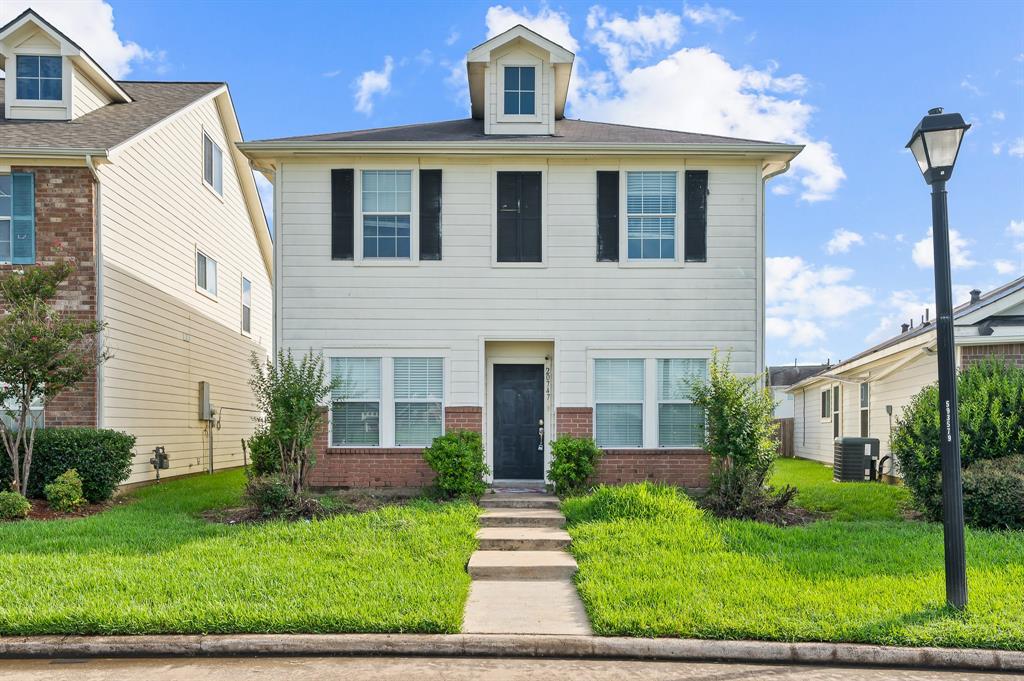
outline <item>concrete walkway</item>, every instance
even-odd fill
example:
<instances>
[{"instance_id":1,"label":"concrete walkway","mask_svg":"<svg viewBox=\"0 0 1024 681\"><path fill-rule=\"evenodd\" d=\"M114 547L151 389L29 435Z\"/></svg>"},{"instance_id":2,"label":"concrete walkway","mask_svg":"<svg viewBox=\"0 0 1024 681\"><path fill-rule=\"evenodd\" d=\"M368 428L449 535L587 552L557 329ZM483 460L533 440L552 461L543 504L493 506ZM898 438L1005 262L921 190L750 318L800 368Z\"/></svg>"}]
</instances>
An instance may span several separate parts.
<instances>
[{"instance_id":1,"label":"concrete walkway","mask_svg":"<svg viewBox=\"0 0 1024 681\"><path fill-rule=\"evenodd\" d=\"M486 495L480 502L485 509L480 519L481 527L477 535L480 547L471 557L468 568L472 581L464 618L463 632L479 634L533 634L588 635L592 633L588 619L572 580L577 568L575 560L565 550L570 542L557 497L536 490L499 488Z\"/></svg>"}]
</instances>

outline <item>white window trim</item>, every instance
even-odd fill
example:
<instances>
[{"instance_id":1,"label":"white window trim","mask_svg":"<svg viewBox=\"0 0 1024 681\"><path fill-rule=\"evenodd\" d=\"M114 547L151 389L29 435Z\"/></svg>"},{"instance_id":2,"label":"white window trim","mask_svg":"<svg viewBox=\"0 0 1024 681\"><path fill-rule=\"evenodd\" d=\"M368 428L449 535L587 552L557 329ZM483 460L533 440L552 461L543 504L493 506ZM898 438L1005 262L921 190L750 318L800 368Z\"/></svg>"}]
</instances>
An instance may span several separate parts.
<instances>
[{"instance_id":1,"label":"white window trim","mask_svg":"<svg viewBox=\"0 0 1024 681\"><path fill-rule=\"evenodd\" d=\"M252 286L252 281L242 274L240 284L240 331L243 336L251 338L252 334L253 309L252 300L253 295ZM248 307L244 304L245 283L249 283L250 299ZM249 330L244 329L244 308L249 307Z\"/></svg>"},{"instance_id":2,"label":"white window trim","mask_svg":"<svg viewBox=\"0 0 1024 681\"><path fill-rule=\"evenodd\" d=\"M698 445L685 447L671 446L662 447L659 443L658 422L657 359L703 359L710 361L713 351L707 348L683 349L663 349L653 348L645 350L600 348L587 350L587 382L588 404L593 411L592 437L596 438L597 432L595 378L596 370L595 359L645 359L644 374L645 387L643 414L643 445L639 447L608 447L614 450L625 450L702 451L702 447Z\"/></svg>"},{"instance_id":3,"label":"white window trim","mask_svg":"<svg viewBox=\"0 0 1024 681\"><path fill-rule=\"evenodd\" d=\"M193 277L195 290L199 293L209 298L214 301L218 301L218 294L212 292L205 288L200 287L198 279L198 255L202 255L208 261L212 261L215 265L217 284L217 289L219 292L219 281L220 277L219 266L220 263L197 245L195 248L195 252L193 259L194 276Z\"/></svg>"},{"instance_id":4,"label":"white window trim","mask_svg":"<svg viewBox=\"0 0 1024 681\"><path fill-rule=\"evenodd\" d=\"M379 434L378 445L336 445L333 441L333 401L328 394L328 447L332 449L392 449L397 448L419 451L425 446L413 445L396 446L395 440L394 359L398 357L423 358L442 358L443 396L441 402L441 431L445 433L445 407L450 403L450 351L446 348L405 348L401 349L359 348L345 349L333 348L322 351L327 371L327 379L330 380L330 366L332 358L379 358L381 374L380 392L378 417L379 421Z\"/></svg>"},{"instance_id":5,"label":"white window trim","mask_svg":"<svg viewBox=\"0 0 1024 681\"><path fill-rule=\"evenodd\" d=\"M419 165L413 165L382 162L357 166L354 169L353 187L355 204L354 247L354 264L358 266L395 267L419 265ZM362 202L362 173L367 170L381 170L409 171L411 179L410 214L410 256L406 258L363 258L363 218L364 214ZM365 214L377 214L392 215L398 213L373 211Z\"/></svg>"},{"instance_id":6,"label":"white window trim","mask_svg":"<svg viewBox=\"0 0 1024 681\"><path fill-rule=\"evenodd\" d=\"M859 416L858 423L858 434L862 437L870 437L871 428L870 417L871 385L867 382L866 382L859 385L863 386L858 391ZM868 433L864 434L861 433L861 421L863 420L865 411L867 414L867 429ZM860 392L865 386L868 392L867 397L867 405L864 404Z\"/></svg>"},{"instance_id":7,"label":"white window trim","mask_svg":"<svg viewBox=\"0 0 1024 681\"><path fill-rule=\"evenodd\" d=\"M224 175L224 150L217 142L211 134L207 132L204 126L202 131L201 144L201 166L200 168L203 185L216 196L223 201ZM209 139L212 145L220 151L221 165L221 191L218 191L214 185L206 180L205 173L205 139ZM214 168L214 177L216 177L216 168Z\"/></svg>"},{"instance_id":8,"label":"white window trim","mask_svg":"<svg viewBox=\"0 0 1024 681\"><path fill-rule=\"evenodd\" d=\"M682 261L682 228L680 217L685 213L682 199L684 187L685 167L662 167L656 165L652 165L624 167L620 174L620 247L619 251L620 261L633 266L666 266L677 267ZM676 214L645 214L644 217L673 217L675 224L674 250L672 259L630 259L628 253L628 220L630 216L628 209L628 174L638 172L674 172L676 176Z\"/></svg>"},{"instance_id":9,"label":"white window trim","mask_svg":"<svg viewBox=\"0 0 1024 681\"><path fill-rule=\"evenodd\" d=\"M490 203L491 223L491 269L507 268L512 269L532 269L548 267L548 246L549 242L548 229L549 200L548 191L548 174L546 165L529 164L518 166L496 166L491 169L491 199ZM497 195L498 183L497 176L499 172L541 172L541 262L499 262L497 251L498 242L497 233L498 226L497 221Z\"/></svg>"},{"instance_id":10,"label":"white window trim","mask_svg":"<svg viewBox=\"0 0 1024 681\"><path fill-rule=\"evenodd\" d=\"M536 123L544 121L542 112L546 107L542 106L541 95L545 88L546 69L543 60L522 54L500 58L496 62L497 69L496 82L496 100L495 104L496 120L500 123ZM504 110L505 76L505 66L514 67L533 67L535 71L535 97L534 114L506 114Z\"/></svg>"},{"instance_id":11,"label":"white window trim","mask_svg":"<svg viewBox=\"0 0 1024 681\"><path fill-rule=\"evenodd\" d=\"M11 177L11 208L9 214L5 215L0 215L0 220L6 220L8 223L8 235L9 253L7 259L0 258L0 264L8 265L12 263L13 259L14 242L13 223L13 173L5 172L0 172L0 176Z\"/></svg>"},{"instance_id":12,"label":"white window trim","mask_svg":"<svg viewBox=\"0 0 1024 681\"><path fill-rule=\"evenodd\" d=\"M55 52L35 49L18 50L14 57L14 64L9 68L9 72L6 77L12 83L11 90L7 91L11 94L11 107L51 108L56 109L69 109L72 90L70 71L72 67L69 59ZM18 56L62 56L62 100L21 99L17 98L16 67Z\"/></svg>"}]
</instances>

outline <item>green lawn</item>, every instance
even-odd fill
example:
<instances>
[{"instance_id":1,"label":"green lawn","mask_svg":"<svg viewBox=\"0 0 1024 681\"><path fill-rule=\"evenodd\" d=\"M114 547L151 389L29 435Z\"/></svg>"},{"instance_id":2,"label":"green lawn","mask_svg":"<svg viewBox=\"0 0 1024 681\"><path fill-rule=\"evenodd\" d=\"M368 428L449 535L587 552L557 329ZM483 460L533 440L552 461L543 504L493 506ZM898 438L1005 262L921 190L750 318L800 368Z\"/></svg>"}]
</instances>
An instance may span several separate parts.
<instances>
[{"instance_id":1,"label":"green lawn","mask_svg":"<svg viewBox=\"0 0 1024 681\"><path fill-rule=\"evenodd\" d=\"M816 462L802 459L778 459L776 464L771 484L778 486L789 484L799 489L795 505L814 511L827 513L830 518L837 520L901 520L909 505L909 493L903 486L867 482L837 484L833 482L832 470Z\"/></svg>"},{"instance_id":2,"label":"green lawn","mask_svg":"<svg viewBox=\"0 0 1024 681\"><path fill-rule=\"evenodd\" d=\"M782 461L774 481L798 485L801 505L834 512L834 518L796 527L781 528L756 522L715 520L693 506L691 500L680 496L675 512L651 518L629 499L616 506L597 503L594 496L567 500L564 505L579 567L578 586L596 632L602 635L672 636L708 638L869 642L886 644L1024 648L1024 533L967 531L970 601L966 614L955 614L945 610L941 525L897 519L906 496L899 488L828 482L829 470L811 462ZM622 497L636 496L636 489L614 492Z\"/></svg>"},{"instance_id":3,"label":"green lawn","mask_svg":"<svg viewBox=\"0 0 1024 681\"><path fill-rule=\"evenodd\" d=\"M0 523L0 634L78 633L93 634L273 632L458 632L470 583L464 567L475 546L476 507L470 504L436 504L420 502L359 515L336 516L322 521L231 526L209 523L196 516L202 510L238 505L245 476L238 470L165 483L136 491L134 502L88 518L64 521Z\"/></svg>"}]
</instances>

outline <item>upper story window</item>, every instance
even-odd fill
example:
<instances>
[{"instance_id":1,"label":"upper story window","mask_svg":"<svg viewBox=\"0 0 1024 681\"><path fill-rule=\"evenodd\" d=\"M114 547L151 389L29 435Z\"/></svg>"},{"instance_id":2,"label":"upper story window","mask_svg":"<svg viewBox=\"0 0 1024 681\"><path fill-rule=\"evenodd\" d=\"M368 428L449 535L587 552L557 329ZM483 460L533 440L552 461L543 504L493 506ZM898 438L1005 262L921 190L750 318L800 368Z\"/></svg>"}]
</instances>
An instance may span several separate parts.
<instances>
[{"instance_id":1,"label":"upper story window","mask_svg":"<svg viewBox=\"0 0 1024 681\"><path fill-rule=\"evenodd\" d=\"M35 100L58 101L63 100L62 87L62 56L17 55L16 60L16 98L22 100Z\"/></svg>"},{"instance_id":2,"label":"upper story window","mask_svg":"<svg viewBox=\"0 0 1024 681\"><path fill-rule=\"evenodd\" d=\"M363 170L362 175L362 202L363 258L374 259L409 259L411 251L411 170Z\"/></svg>"},{"instance_id":3,"label":"upper story window","mask_svg":"<svg viewBox=\"0 0 1024 681\"><path fill-rule=\"evenodd\" d=\"M217 262L198 250L196 256L196 285L198 289L207 293L213 296L217 296Z\"/></svg>"},{"instance_id":4,"label":"upper story window","mask_svg":"<svg viewBox=\"0 0 1024 681\"><path fill-rule=\"evenodd\" d=\"M535 115L536 86L536 67L506 66L504 70L504 115Z\"/></svg>"},{"instance_id":5,"label":"upper story window","mask_svg":"<svg viewBox=\"0 0 1024 681\"><path fill-rule=\"evenodd\" d=\"M251 334L251 319L252 301L251 282L243 276L241 286L241 329L244 334Z\"/></svg>"},{"instance_id":6,"label":"upper story window","mask_svg":"<svg viewBox=\"0 0 1024 681\"><path fill-rule=\"evenodd\" d=\"M218 194L222 194L223 190L223 153L221 149L212 139L208 134L203 133L203 142L204 182L209 186Z\"/></svg>"},{"instance_id":7,"label":"upper story window","mask_svg":"<svg viewBox=\"0 0 1024 681\"><path fill-rule=\"evenodd\" d=\"M627 173L627 225L628 259L633 260L670 260L675 258L677 194L677 173L673 171L639 171Z\"/></svg>"}]
</instances>

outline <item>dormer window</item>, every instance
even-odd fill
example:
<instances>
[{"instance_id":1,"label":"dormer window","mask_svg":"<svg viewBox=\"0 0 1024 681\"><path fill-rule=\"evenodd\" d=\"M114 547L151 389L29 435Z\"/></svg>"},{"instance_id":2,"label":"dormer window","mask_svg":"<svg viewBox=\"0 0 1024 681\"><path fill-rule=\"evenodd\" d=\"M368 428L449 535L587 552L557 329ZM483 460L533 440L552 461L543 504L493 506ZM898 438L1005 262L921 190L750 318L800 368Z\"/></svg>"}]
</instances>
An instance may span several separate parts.
<instances>
[{"instance_id":1,"label":"dormer window","mask_svg":"<svg viewBox=\"0 0 1024 681\"><path fill-rule=\"evenodd\" d=\"M18 55L16 59L16 97L20 100L36 100L59 101L63 99L62 86L62 56Z\"/></svg>"},{"instance_id":2,"label":"dormer window","mask_svg":"<svg viewBox=\"0 0 1024 681\"><path fill-rule=\"evenodd\" d=\"M504 115L535 115L536 81L536 68L531 66L505 66L504 71Z\"/></svg>"}]
</instances>

